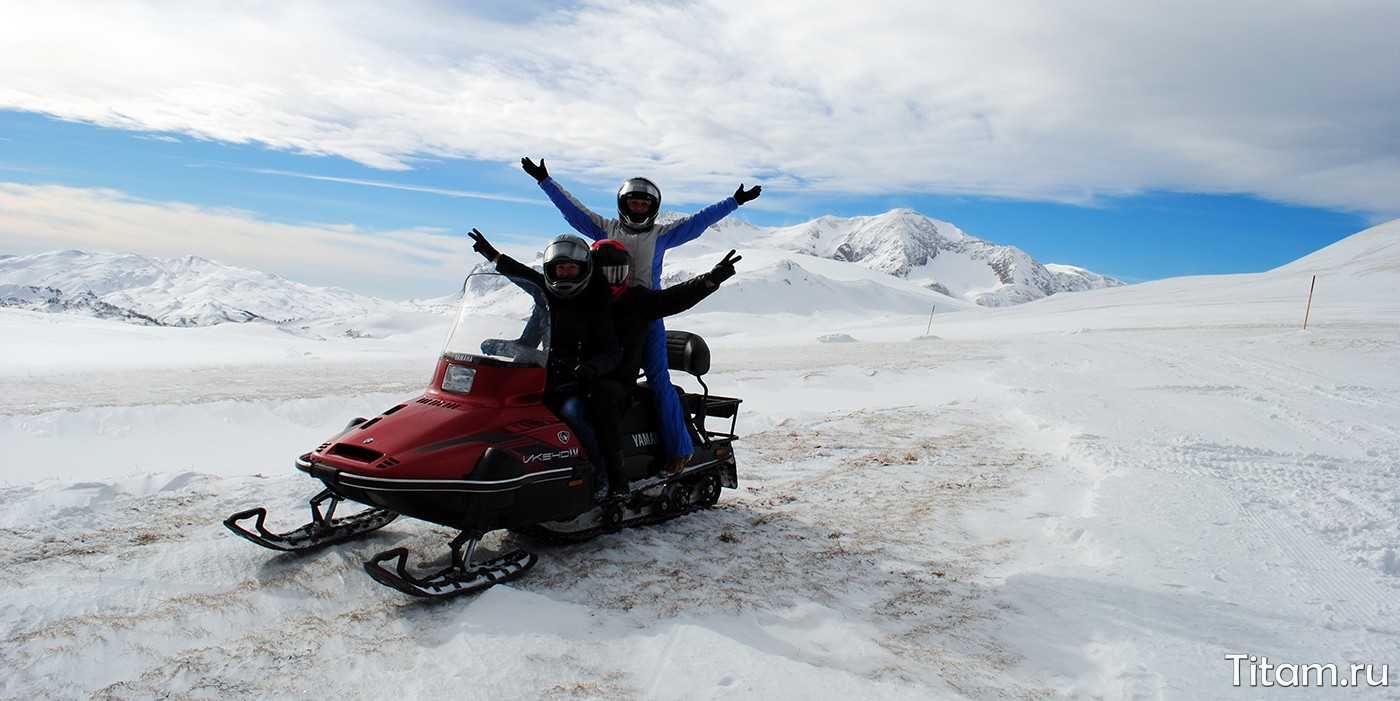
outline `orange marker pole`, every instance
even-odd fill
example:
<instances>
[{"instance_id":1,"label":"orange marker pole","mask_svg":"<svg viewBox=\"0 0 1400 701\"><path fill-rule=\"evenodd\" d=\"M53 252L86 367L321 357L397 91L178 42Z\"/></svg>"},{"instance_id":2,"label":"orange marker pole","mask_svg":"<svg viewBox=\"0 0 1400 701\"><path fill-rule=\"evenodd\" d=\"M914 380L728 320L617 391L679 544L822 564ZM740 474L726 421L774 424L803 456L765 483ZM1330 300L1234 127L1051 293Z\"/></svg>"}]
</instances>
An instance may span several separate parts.
<instances>
[{"instance_id":1,"label":"orange marker pole","mask_svg":"<svg viewBox=\"0 0 1400 701\"><path fill-rule=\"evenodd\" d=\"M1310 313L1310 307L1314 289L1315 289L1316 275L1312 276L1312 278L1307 305L1303 327L1306 331L1308 321L1308 317Z\"/></svg>"}]
</instances>

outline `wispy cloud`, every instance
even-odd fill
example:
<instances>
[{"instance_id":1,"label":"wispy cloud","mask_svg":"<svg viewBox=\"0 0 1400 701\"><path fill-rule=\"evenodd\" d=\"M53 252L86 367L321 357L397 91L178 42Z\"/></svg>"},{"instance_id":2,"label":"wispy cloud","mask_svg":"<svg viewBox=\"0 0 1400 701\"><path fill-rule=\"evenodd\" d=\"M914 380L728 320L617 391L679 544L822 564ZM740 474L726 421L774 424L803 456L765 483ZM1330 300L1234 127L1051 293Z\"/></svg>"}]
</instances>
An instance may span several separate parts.
<instances>
[{"instance_id":1,"label":"wispy cloud","mask_svg":"<svg viewBox=\"0 0 1400 701\"><path fill-rule=\"evenodd\" d=\"M538 197L528 198L490 193L485 193L363 179L329 176L272 169L248 168L236 168L244 172L284 176L304 179L357 185L387 189L434 194L453 197L528 204L533 205L548 206L548 202Z\"/></svg>"},{"instance_id":2,"label":"wispy cloud","mask_svg":"<svg viewBox=\"0 0 1400 701\"><path fill-rule=\"evenodd\" d=\"M556 172L612 180L645 170L683 190L709 191L755 177L816 193L933 192L1076 201L1097 195L1156 190L1253 194L1290 203L1400 214L1400 123L1400 54L1392 46L1400 5L1386 0L1280 0L1266 4L1184 0L1040 2L1033 0L756 3L746 0L615 3L531 4L502 15L470 4L313 1L247 7L208 0L105 3L51 0L10 11L0 30L0 106L112 126L341 156L379 169L406 169L422 157L512 161L522 155L547 156Z\"/></svg>"}]
</instances>

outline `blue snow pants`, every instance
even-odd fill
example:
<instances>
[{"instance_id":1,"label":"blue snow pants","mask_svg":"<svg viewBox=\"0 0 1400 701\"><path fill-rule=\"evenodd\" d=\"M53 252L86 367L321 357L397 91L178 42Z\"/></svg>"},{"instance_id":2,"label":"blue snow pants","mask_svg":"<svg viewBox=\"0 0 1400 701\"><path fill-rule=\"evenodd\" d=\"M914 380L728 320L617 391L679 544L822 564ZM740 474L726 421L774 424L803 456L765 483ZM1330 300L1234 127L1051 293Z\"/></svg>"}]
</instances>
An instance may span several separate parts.
<instances>
[{"instance_id":1,"label":"blue snow pants","mask_svg":"<svg viewBox=\"0 0 1400 701\"><path fill-rule=\"evenodd\" d=\"M662 320L658 319L649 322L643 349L643 369L648 385L652 392L667 459L683 457L693 453L694 447L688 431L680 402L669 375L666 342L666 332Z\"/></svg>"}]
</instances>

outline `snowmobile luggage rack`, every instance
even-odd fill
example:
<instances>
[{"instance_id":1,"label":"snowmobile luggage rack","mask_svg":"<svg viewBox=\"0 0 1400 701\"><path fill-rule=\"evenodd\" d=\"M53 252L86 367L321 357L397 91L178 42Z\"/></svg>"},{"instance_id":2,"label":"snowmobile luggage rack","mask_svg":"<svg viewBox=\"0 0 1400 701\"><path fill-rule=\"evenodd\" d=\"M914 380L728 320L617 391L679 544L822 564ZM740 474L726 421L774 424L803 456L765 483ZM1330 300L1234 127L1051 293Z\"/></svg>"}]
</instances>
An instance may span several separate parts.
<instances>
[{"instance_id":1,"label":"snowmobile luggage rack","mask_svg":"<svg viewBox=\"0 0 1400 701\"><path fill-rule=\"evenodd\" d=\"M669 368L682 371L695 377L703 389L702 396L681 392L682 408L696 437L707 446L714 438L736 439L738 406L742 400L730 397L711 396L702 376L710 370L710 350L702 337L691 332L668 330L666 339ZM730 418L729 432L713 431L706 427L705 417Z\"/></svg>"}]
</instances>

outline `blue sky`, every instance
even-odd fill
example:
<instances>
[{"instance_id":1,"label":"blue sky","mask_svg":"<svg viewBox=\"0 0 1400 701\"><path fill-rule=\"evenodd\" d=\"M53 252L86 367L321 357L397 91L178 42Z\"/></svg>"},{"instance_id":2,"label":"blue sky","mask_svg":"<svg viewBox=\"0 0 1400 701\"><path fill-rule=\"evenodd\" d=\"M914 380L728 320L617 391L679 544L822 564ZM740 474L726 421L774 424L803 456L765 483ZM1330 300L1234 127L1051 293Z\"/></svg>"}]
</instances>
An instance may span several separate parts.
<instances>
[{"instance_id":1,"label":"blue sky","mask_svg":"<svg viewBox=\"0 0 1400 701\"><path fill-rule=\"evenodd\" d=\"M371 2L240 5L195 0L175 5L137 0L110 6L55 0L16 11L0 32L0 255L72 248L205 257L392 299L449 294L472 259L462 233L474 226L524 253L566 229L517 160L544 157L559 180L586 204L608 213L618 181L641 173L659 181L669 210L690 212L731 194L739 182L764 185L764 196L733 215L756 225L786 227L826 215L859 216L906 206L994 243L1018 246L1042 262L1076 264L1132 283L1172 276L1267 271L1400 213L1400 90L1392 78L1400 69L1386 27L1400 26L1400 4L1362 1L1250 3L1076 1L1051 9L1031 0L991 0L984 4L937 2L812 3L802 11L719 0L633 4L524 2L504 11L419 1L389 10Z\"/></svg>"}]
</instances>

